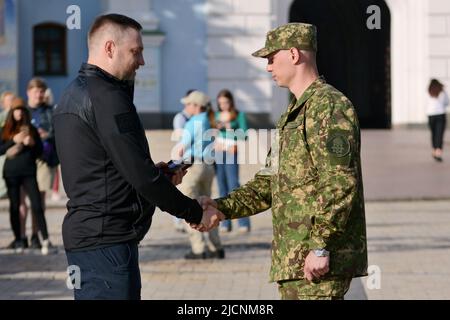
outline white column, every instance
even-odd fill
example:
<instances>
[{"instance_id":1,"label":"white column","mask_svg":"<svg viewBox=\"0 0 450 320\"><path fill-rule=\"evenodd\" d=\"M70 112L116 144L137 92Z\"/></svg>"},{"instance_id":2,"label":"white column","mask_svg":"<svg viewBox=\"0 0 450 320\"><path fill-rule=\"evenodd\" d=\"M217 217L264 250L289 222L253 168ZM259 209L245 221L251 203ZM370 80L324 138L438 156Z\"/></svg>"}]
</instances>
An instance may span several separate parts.
<instances>
[{"instance_id":1,"label":"white column","mask_svg":"<svg viewBox=\"0 0 450 320\"><path fill-rule=\"evenodd\" d=\"M207 51L208 71L208 93L214 98L221 89L227 88L233 92L239 110L249 113L271 113L272 107L272 81L269 74L265 70L266 60L252 57L251 53L259 49L264 45L266 32L271 28L273 15L272 8L273 0L207 0L208 15L207 20L207 35L208 47Z\"/></svg>"},{"instance_id":2,"label":"white column","mask_svg":"<svg viewBox=\"0 0 450 320\"><path fill-rule=\"evenodd\" d=\"M426 121L425 109L427 94L427 87L429 79L429 66L428 9L429 1L403 0L385 0L391 12L391 56L392 110L392 125L398 125L416 123L422 123Z\"/></svg>"},{"instance_id":3,"label":"white column","mask_svg":"<svg viewBox=\"0 0 450 320\"><path fill-rule=\"evenodd\" d=\"M144 55L145 65L138 70L135 83L135 89L134 102L138 111L142 113L149 112L162 112L161 95L161 45L164 39L164 35L150 32L143 32Z\"/></svg>"},{"instance_id":4,"label":"white column","mask_svg":"<svg viewBox=\"0 0 450 320\"><path fill-rule=\"evenodd\" d=\"M272 105L273 106L271 114L272 116L272 120L276 123L281 114L286 110L289 103L289 90L285 88L281 88L274 84L273 86ZM275 13L275 17L272 21L272 28L288 23L289 13L290 8L294 0L279 0L277 1L273 1L272 8L273 12Z\"/></svg>"},{"instance_id":5,"label":"white column","mask_svg":"<svg viewBox=\"0 0 450 320\"><path fill-rule=\"evenodd\" d=\"M144 59L146 64L138 70L136 78L134 102L139 113L157 113L162 112L161 95L161 48L164 38L164 34L158 30L159 20L151 9L151 0L134 0L130 1L116 0L107 0L106 5L106 13L119 13L130 17L138 21L143 27L142 33L144 48Z\"/></svg>"}]
</instances>

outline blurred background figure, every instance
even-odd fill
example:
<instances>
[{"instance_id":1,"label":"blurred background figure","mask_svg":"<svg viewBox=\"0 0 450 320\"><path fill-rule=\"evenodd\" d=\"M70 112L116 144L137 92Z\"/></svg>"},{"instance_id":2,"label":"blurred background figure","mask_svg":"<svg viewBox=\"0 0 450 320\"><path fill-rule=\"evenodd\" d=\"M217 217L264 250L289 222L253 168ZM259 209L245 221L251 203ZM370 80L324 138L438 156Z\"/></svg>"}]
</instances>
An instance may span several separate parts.
<instances>
[{"instance_id":1,"label":"blurred background figure","mask_svg":"<svg viewBox=\"0 0 450 320\"><path fill-rule=\"evenodd\" d=\"M182 138L179 144L179 157L185 161L193 161L194 164L190 167L182 182L179 186L180 191L189 197L194 198L204 195L211 196L211 191L212 183L214 176L214 155L209 153L212 151L209 147L212 142L206 138L208 130L215 127L214 113L211 106L209 97L201 91L193 91L187 96L181 99L182 103L192 110L193 115L185 124ZM185 255L185 259L202 259L215 258L222 259L226 256L220 240L218 228L215 228L208 232L200 232L193 229L188 226L186 229L188 233L191 246L191 251Z\"/></svg>"},{"instance_id":2,"label":"blurred background figure","mask_svg":"<svg viewBox=\"0 0 450 320\"><path fill-rule=\"evenodd\" d=\"M36 159L42 154L42 143L36 128L32 127L29 111L26 109L24 100L19 98L14 98L11 108L0 136L1 137L0 154L6 154L5 164L3 170L3 176L6 182L10 204L10 220L15 239L8 247L14 249L19 253L23 251L27 246L27 240L24 226L21 226L19 209L21 197L21 188L23 187L29 196L33 213L43 240L41 251L43 255L47 255L51 246L49 239L48 231L36 178Z\"/></svg>"},{"instance_id":3,"label":"blurred background figure","mask_svg":"<svg viewBox=\"0 0 450 320\"><path fill-rule=\"evenodd\" d=\"M186 123L191 118L195 111L191 104L185 104L183 110L179 112L174 116L173 121L173 128L172 141L177 141L178 143L183 135L183 131ZM184 223L183 219L180 219L176 217L173 217L174 226L176 231L183 233L185 232ZM191 89L186 92L185 97L186 97L192 92L196 90Z\"/></svg>"},{"instance_id":4,"label":"blurred background figure","mask_svg":"<svg viewBox=\"0 0 450 320\"><path fill-rule=\"evenodd\" d=\"M57 201L61 199L61 196L59 191L60 181L60 173L59 166L58 164L55 168L55 174L52 186L52 191L51 198L53 201ZM48 106L50 106L53 110L54 104L54 96L52 91L50 87L45 90L44 97L44 103Z\"/></svg>"},{"instance_id":5,"label":"blurred background figure","mask_svg":"<svg viewBox=\"0 0 450 320\"><path fill-rule=\"evenodd\" d=\"M217 96L218 111L215 116L217 129L219 129L219 134L215 141L216 161L215 167L220 197L225 197L233 190L240 186L239 177L238 150L237 139L245 139L245 134L248 128L246 118L244 113L237 110L235 104L233 95L228 89L222 89ZM250 231L250 218L246 217L237 220L238 226L238 231L244 233ZM220 227L220 232L229 232L233 229L231 220L226 220L221 222ZM241 133L235 132L240 129Z\"/></svg>"},{"instance_id":6,"label":"blurred background figure","mask_svg":"<svg viewBox=\"0 0 450 320\"><path fill-rule=\"evenodd\" d=\"M44 103L49 106L53 106L54 104L54 97L51 88L47 88L45 91L44 96Z\"/></svg>"},{"instance_id":7,"label":"blurred background figure","mask_svg":"<svg viewBox=\"0 0 450 320\"><path fill-rule=\"evenodd\" d=\"M13 92L9 91L4 91L0 96L0 103L1 107L0 114L0 129L2 129L6 120L8 113L11 108L12 103L14 98L15 98L15 94ZM0 177L0 199L8 198L7 197L7 190L5 182L3 178L3 174ZM0 156L0 172L3 172L3 168L5 160L5 155L1 155L3 156Z\"/></svg>"},{"instance_id":8,"label":"blurred background figure","mask_svg":"<svg viewBox=\"0 0 450 320\"><path fill-rule=\"evenodd\" d=\"M14 93L10 91L4 91L0 96L1 111L0 112L0 126L3 127L8 113L11 108L12 102L15 97Z\"/></svg>"},{"instance_id":9,"label":"blurred background figure","mask_svg":"<svg viewBox=\"0 0 450 320\"><path fill-rule=\"evenodd\" d=\"M447 94L444 89L444 85L437 80L433 78L430 83L428 88L429 96L427 108L428 121L429 127L431 131L432 145L432 156L437 162L442 162L443 146L443 142L446 125L446 109L449 104L449 99Z\"/></svg>"},{"instance_id":10,"label":"blurred background figure","mask_svg":"<svg viewBox=\"0 0 450 320\"><path fill-rule=\"evenodd\" d=\"M28 108L31 114L31 123L37 130L42 141L43 147L42 155L37 160L37 181L41 196L42 207L45 214L46 206L46 192L52 192L56 169L59 164L56 152L54 138L54 131L52 122L53 106L47 104L46 100L52 99L51 91L47 92L47 99L46 92L48 88L46 82L40 78L34 78L29 81L27 88ZM37 249L41 248L41 244L37 235L37 222L33 213L32 228L32 234L30 247ZM27 209L25 201L21 201L21 215L23 215L24 225L26 225Z\"/></svg>"}]
</instances>

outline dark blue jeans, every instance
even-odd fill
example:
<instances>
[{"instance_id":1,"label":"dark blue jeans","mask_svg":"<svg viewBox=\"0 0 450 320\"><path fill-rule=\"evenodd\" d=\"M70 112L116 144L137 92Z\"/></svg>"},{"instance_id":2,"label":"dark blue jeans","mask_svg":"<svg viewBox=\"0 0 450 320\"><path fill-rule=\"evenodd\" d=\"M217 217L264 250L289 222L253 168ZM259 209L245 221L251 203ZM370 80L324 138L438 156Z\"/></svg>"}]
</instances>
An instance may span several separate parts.
<instances>
[{"instance_id":1,"label":"dark blue jeans","mask_svg":"<svg viewBox=\"0 0 450 320\"><path fill-rule=\"evenodd\" d=\"M225 197L232 191L240 186L239 179L239 165L237 161L237 152L233 155L222 152L216 152L216 156L223 161L215 164L218 185L220 197ZM250 219L247 217L238 219L238 225L241 227L245 227L250 228ZM229 230L231 230L231 220L225 220L220 223L220 226Z\"/></svg>"},{"instance_id":2,"label":"dark blue jeans","mask_svg":"<svg viewBox=\"0 0 450 320\"><path fill-rule=\"evenodd\" d=\"M131 242L91 250L74 252L66 251L66 254L69 266L78 266L80 269L80 289L74 288L74 296L75 300L140 300L141 284L138 249L137 243Z\"/></svg>"}]
</instances>

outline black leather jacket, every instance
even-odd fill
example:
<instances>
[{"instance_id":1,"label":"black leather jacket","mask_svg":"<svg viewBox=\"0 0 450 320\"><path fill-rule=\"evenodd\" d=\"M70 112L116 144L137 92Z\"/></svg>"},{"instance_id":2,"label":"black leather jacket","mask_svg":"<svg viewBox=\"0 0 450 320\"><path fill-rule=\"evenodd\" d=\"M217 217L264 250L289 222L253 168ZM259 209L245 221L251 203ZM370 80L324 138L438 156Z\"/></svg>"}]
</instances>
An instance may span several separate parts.
<instances>
[{"instance_id":1,"label":"black leather jacket","mask_svg":"<svg viewBox=\"0 0 450 320\"><path fill-rule=\"evenodd\" d=\"M197 202L183 195L154 164L151 158L145 133L133 103L133 85L128 82L121 81L94 65L83 64L78 76L66 89L54 110L53 117L57 150L60 160L64 187L70 200L67 204L68 212L63 221L63 239L66 250L86 250L135 240L139 241L144 237L150 226L155 207L190 222L199 223L202 216L202 209Z\"/></svg>"}]
</instances>

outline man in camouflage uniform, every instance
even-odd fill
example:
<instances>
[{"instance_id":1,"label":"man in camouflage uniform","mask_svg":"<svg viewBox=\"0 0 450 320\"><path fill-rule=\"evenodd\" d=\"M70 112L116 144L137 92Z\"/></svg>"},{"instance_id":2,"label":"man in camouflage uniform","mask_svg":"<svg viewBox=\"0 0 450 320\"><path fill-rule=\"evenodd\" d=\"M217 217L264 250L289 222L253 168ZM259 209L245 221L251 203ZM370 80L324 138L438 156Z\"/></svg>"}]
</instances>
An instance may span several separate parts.
<instances>
[{"instance_id":1,"label":"man in camouflage uniform","mask_svg":"<svg viewBox=\"0 0 450 320\"><path fill-rule=\"evenodd\" d=\"M277 124L278 137L267 158L266 165L252 180L223 198L212 200L205 197L201 199L204 206L213 205L229 219L234 219L253 215L271 208L273 217L272 265L269 279L278 283L282 299L342 299L349 287L352 278L367 275L367 256L364 203L360 156L360 131L357 116L351 102L340 92L319 77L316 64L316 28L312 24L290 23L268 32L265 47L255 52L252 56L268 58L267 70L280 87L288 87L295 97Z\"/></svg>"}]
</instances>

